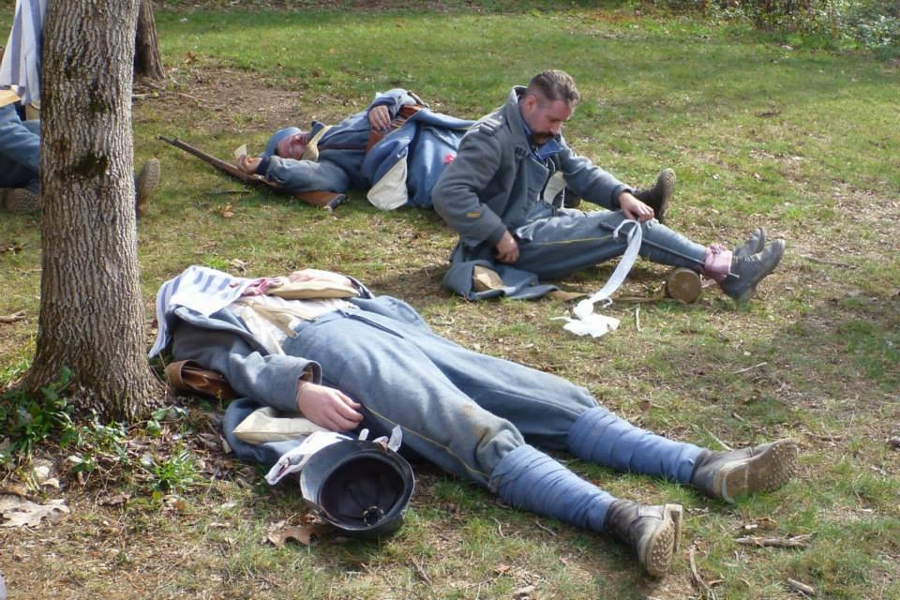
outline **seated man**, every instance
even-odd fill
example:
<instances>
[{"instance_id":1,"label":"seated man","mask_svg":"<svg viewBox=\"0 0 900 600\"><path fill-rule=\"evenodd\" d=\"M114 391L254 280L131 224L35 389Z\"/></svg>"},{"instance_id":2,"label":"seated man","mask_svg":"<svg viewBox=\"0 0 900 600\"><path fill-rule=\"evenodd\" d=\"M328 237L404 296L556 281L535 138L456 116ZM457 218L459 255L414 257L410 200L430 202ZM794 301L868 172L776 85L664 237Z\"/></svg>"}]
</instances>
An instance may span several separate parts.
<instances>
[{"instance_id":1,"label":"seated man","mask_svg":"<svg viewBox=\"0 0 900 600\"><path fill-rule=\"evenodd\" d=\"M344 193L351 189L368 190L368 200L380 208L393 209L402 206L431 207L431 188L445 166L454 158L460 138L474 122L430 111L417 96L406 90L393 89L378 95L366 109L347 118L333 127L314 120L309 131L288 127L277 131L269 140L263 153L256 157L242 156L238 158L238 166L247 173L261 175L285 191L293 194L318 191Z\"/></svg>"},{"instance_id":2,"label":"seated man","mask_svg":"<svg viewBox=\"0 0 900 600\"><path fill-rule=\"evenodd\" d=\"M628 235L617 235L625 220L638 222L625 224L623 234L638 226L642 229L641 257L669 266L689 268L718 282L726 294L740 303L754 297L758 283L774 271L784 253L784 240L766 242L764 229L759 228L744 245L729 251L720 245L699 245L661 224L659 210L634 194L634 190L571 149L562 136L562 126L573 114L580 95L571 76L555 69L537 74L527 86L514 86L505 105L480 120L462 139L456 158L446 169L433 190L434 208L461 238L451 257L452 266L445 279L445 286L474 300L479 297L471 292L472 272L479 265L497 272L504 283L535 279L558 279L624 254ZM608 209L586 212L560 207L545 195L548 183L560 172L570 190L582 198ZM525 292L517 297L534 297Z\"/></svg>"},{"instance_id":3,"label":"seated man","mask_svg":"<svg viewBox=\"0 0 900 600\"><path fill-rule=\"evenodd\" d=\"M11 90L0 90L0 209L12 212L37 212L41 210L40 187L40 124L38 120L22 120L17 109L18 94ZM152 159L146 162L135 180L136 200L136 215L143 216L152 194L160 179L160 165L158 159Z\"/></svg>"},{"instance_id":4,"label":"seated man","mask_svg":"<svg viewBox=\"0 0 900 600\"><path fill-rule=\"evenodd\" d=\"M296 285L314 291L308 299L285 300L278 279L245 279L203 267L192 267L161 286L157 296L158 336L151 357L170 347L173 360L192 360L224 375L237 394L286 413L299 413L320 427L337 433L367 428L375 435L388 435L396 425L401 427L404 448L454 474L484 486L511 505L589 530L611 534L629 546L648 573L661 577L669 567L681 533L682 511L680 504L646 506L615 497L589 483L536 447L560 450L613 469L670 479L693 487L707 496L733 502L742 495L774 490L789 481L795 470L798 448L790 439L730 452L713 451L688 443L673 441L638 428L607 410L585 389L557 376L468 350L432 332L414 308L394 297L374 295L356 279L317 270L296 271L288 279ZM242 456L262 457L251 450Z\"/></svg>"},{"instance_id":5,"label":"seated man","mask_svg":"<svg viewBox=\"0 0 900 600\"><path fill-rule=\"evenodd\" d=\"M40 151L40 123L36 120L21 121L17 106L20 97L12 90L0 90L0 188L13 188L0 191L0 207L11 211L34 212L40 210L39 187Z\"/></svg>"},{"instance_id":6,"label":"seated man","mask_svg":"<svg viewBox=\"0 0 900 600\"><path fill-rule=\"evenodd\" d=\"M18 0L16 5L12 28L0 62L0 144L0 209L15 212L37 212L41 209L40 186L40 125L37 119L22 120L18 110L19 104L38 106L40 98L41 62L41 38L47 0L24 2ZM144 165L135 181L137 215L141 216L145 211L151 195L160 178L160 165L157 159L152 159Z\"/></svg>"}]
</instances>

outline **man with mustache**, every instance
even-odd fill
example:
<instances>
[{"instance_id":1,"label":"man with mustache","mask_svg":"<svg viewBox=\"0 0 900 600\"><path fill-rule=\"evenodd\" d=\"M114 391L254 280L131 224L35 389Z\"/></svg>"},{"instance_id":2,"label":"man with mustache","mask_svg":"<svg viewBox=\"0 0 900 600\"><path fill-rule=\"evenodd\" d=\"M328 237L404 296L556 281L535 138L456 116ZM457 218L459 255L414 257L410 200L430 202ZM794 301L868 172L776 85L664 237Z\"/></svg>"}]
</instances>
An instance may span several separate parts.
<instances>
[{"instance_id":1,"label":"man with mustache","mask_svg":"<svg viewBox=\"0 0 900 600\"><path fill-rule=\"evenodd\" d=\"M454 161L446 169L433 190L434 209L461 238L451 257L452 266L445 279L445 286L472 299L479 299L471 276L477 266L492 269L511 290L527 276L543 280L558 279L622 255L627 247L627 233L636 226L642 229L641 257L661 264L689 268L718 282L724 292L739 303L754 297L758 283L774 271L784 253L784 240L766 241L764 229L757 228L746 243L730 251L719 244L701 245L660 223L660 209L636 196L635 190L571 149L562 136L563 125L572 117L580 95L571 76L557 69L536 74L527 87L514 86L505 105L480 120L463 138ZM584 212L563 206L547 191L555 177L561 176L570 191L608 210ZM522 298L536 295L519 289Z\"/></svg>"}]
</instances>

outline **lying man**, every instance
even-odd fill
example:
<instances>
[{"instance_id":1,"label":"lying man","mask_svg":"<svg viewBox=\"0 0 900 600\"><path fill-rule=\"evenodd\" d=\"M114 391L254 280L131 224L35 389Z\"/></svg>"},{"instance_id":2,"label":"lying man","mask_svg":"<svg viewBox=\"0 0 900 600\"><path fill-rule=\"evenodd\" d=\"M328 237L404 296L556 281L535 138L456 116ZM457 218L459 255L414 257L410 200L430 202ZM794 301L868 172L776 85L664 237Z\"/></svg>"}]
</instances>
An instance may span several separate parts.
<instances>
[{"instance_id":1,"label":"lying man","mask_svg":"<svg viewBox=\"0 0 900 600\"><path fill-rule=\"evenodd\" d=\"M687 267L718 282L725 294L740 302L754 297L758 283L775 270L784 253L784 240L766 242L764 229L758 228L745 244L730 251L717 244L706 246L692 241L661 224L658 210L634 194L634 190L572 150L561 135L563 125L573 114L580 95L571 76L561 71L554 70L537 74L527 87L514 86L505 105L480 120L462 139L456 158L446 169L433 190L434 208L461 238L451 257L451 268L444 280L447 287L474 300L480 296L472 291L472 272L477 266L492 269L515 293L511 297L535 297L515 282L529 282L533 279L558 279L624 254L628 237L617 233L625 220L637 221L642 230L641 257L673 267ZM546 194L548 182L560 173L573 193L608 210L586 212L562 207ZM625 224L625 234L635 225Z\"/></svg>"},{"instance_id":2,"label":"lying man","mask_svg":"<svg viewBox=\"0 0 900 600\"><path fill-rule=\"evenodd\" d=\"M625 543L650 575L665 575L676 550L682 527L682 506L675 504L647 506L615 497L589 483L536 447L560 450L619 471L661 477L689 485L708 496L732 502L742 495L775 490L791 479L799 450L793 441L784 440L731 452L719 452L667 439L638 428L599 405L589 391L557 376L468 350L432 332L414 308L391 296L375 296L357 280L316 269L293 272L288 279L322 297L288 300L276 294L284 282L272 278L246 279L203 267L192 267L162 285L157 296L158 335L151 357L170 347L173 360L192 360L224 375L237 394L286 413L300 413L318 426L337 433L367 428L375 435L387 435L399 424L405 448L450 472L484 486L511 505L589 530L611 534ZM242 457L262 457L250 449Z\"/></svg>"},{"instance_id":3,"label":"lying man","mask_svg":"<svg viewBox=\"0 0 900 600\"><path fill-rule=\"evenodd\" d=\"M238 166L247 173L260 175L290 194L321 191L344 193L351 189L366 190L368 199L378 208L393 209L402 206L431 207L431 189L446 165L454 159L460 138L474 122L430 111L416 95L404 89L393 89L377 95L366 109L347 118L333 127L314 120L309 131L288 127L277 131L269 140L263 153L256 157L238 156Z\"/></svg>"},{"instance_id":4,"label":"lying man","mask_svg":"<svg viewBox=\"0 0 900 600\"><path fill-rule=\"evenodd\" d=\"M280 128L268 141L265 149L258 157L238 156L238 167L249 175L261 175L275 188L302 198L309 192L328 192L342 194L352 189L365 190L369 201L379 208L390 210L404 206L432 208L432 188L445 168L455 157L459 143L466 131L474 122L430 111L416 95L404 89L393 89L377 95L367 109L351 116L333 127L314 120L308 132L295 127ZM674 191L674 173L667 169L660 176L655 188L635 191L635 195L663 211ZM565 182L559 177L554 194L569 205L580 201L572 191L565 189Z\"/></svg>"}]
</instances>

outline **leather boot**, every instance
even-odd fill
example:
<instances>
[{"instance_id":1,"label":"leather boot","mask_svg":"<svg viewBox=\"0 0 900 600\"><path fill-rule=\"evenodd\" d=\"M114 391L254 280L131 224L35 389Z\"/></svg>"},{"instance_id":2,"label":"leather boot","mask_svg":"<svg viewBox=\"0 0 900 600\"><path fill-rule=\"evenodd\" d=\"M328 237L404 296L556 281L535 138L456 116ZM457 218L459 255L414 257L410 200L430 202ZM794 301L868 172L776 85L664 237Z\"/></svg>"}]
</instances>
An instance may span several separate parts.
<instances>
[{"instance_id":1,"label":"leather boot","mask_svg":"<svg viewBox=\"0 0 900 600\"><path fill-rule=\"evenodd\" d=\"M797 467L798 445L792 440L786 439L753 447L728 452L704 450L698 458L690 484L710 497L721 499L729 503L734 503L737 498L744 495L772 491L786 484L794 475Z\"/></svg>"},{"instance_id":2,"label":"leather boot","mask_svg":"<svg viewBox=\"0 0 900 600\"><path fill-rule=\"evenodd\" d=\"M606 513L605 526L615 537L626 544L637 556L640 563L649 574L655 577L660 577L666 574L680 542L683 514L683 507L678 504L670 504L651 506L643 505L627 500L616 499L610 506Z\"/></svg>"},{"instance_id":3,"label":"leather boot","mask_svg":"<svg viewBox=\"0 0 900 600\"><path fill-rule=\"evenodd\" d=\"M40 195L26 188L7 188L0 190L0 209L10 212L35 213L40 212L42 207L41 199Z\"/></svg>"},{"instance_id":4,"label":"leather boot","mask_svg":"<svg viewBox=\"0 0 900 600\"><path fill-rule=\"evenodd\" d=\"M143 166L139 173L135 178L135 197L136 215L139 218L145 214L153 193L160 181L161 173L161 167L158 159L154 158L147 161Z\"/></svg>"},{"instance_id":5,"label":"leather boot","mask_svg":"<svg viewBox=\"0 0 900 600\"><path fill-rule=\"evenodd\" d=\"M748 301L755 296L758 283L773 272L782 258L786 243L781 239L777 239L768 244L762 251L745 256L733 256L730 269L730 274L720 282L721 289L729 296L740 303Z\"/></svg>"},{"instance_id":6,"label":"leather boot","mask_svg":"<svg viewBox=\"0 0 900 600\"><path fill-rule=\"evenodd\" d=\"M756 227L751 233L747 241L733 250L733 256L737 258L743 258L760 252L765 248L766 238L766 233L764 227Z\"/></svg>"},{"instance_id":7,"label":"leather boot","mask_svg":"<svg viewBox=\"0 0 900 600\"><path fill-rule=\"evenodd\" d=\"M653 188L636 190L633 195L642 202L653 208L656 220L661 223L665 223L665 216L671 199L674 194L675 183L676 179L674 171L667 168L659 173L656 183Z\"/></svg>"}]
</instances>

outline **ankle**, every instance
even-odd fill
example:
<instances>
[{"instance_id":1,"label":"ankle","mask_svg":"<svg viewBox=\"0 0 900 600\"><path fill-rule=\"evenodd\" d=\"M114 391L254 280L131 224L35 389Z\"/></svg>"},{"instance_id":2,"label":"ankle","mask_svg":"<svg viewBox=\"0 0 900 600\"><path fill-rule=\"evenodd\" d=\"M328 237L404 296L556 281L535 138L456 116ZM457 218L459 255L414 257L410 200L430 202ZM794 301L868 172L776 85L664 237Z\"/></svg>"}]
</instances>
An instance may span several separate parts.
<instances>
[{"instance_id":1,"label":"ankle","mask_svg":"<svg viewBox=\"0 0 900 600\"><path fill-rule=\"evenodd\" d=\"M703 270L703 274L709 277L718 283L724 281L731 273L731 268L733 260L733 253L720 244L712 244L707 249Z\"/></svg>"}]
</instances>

